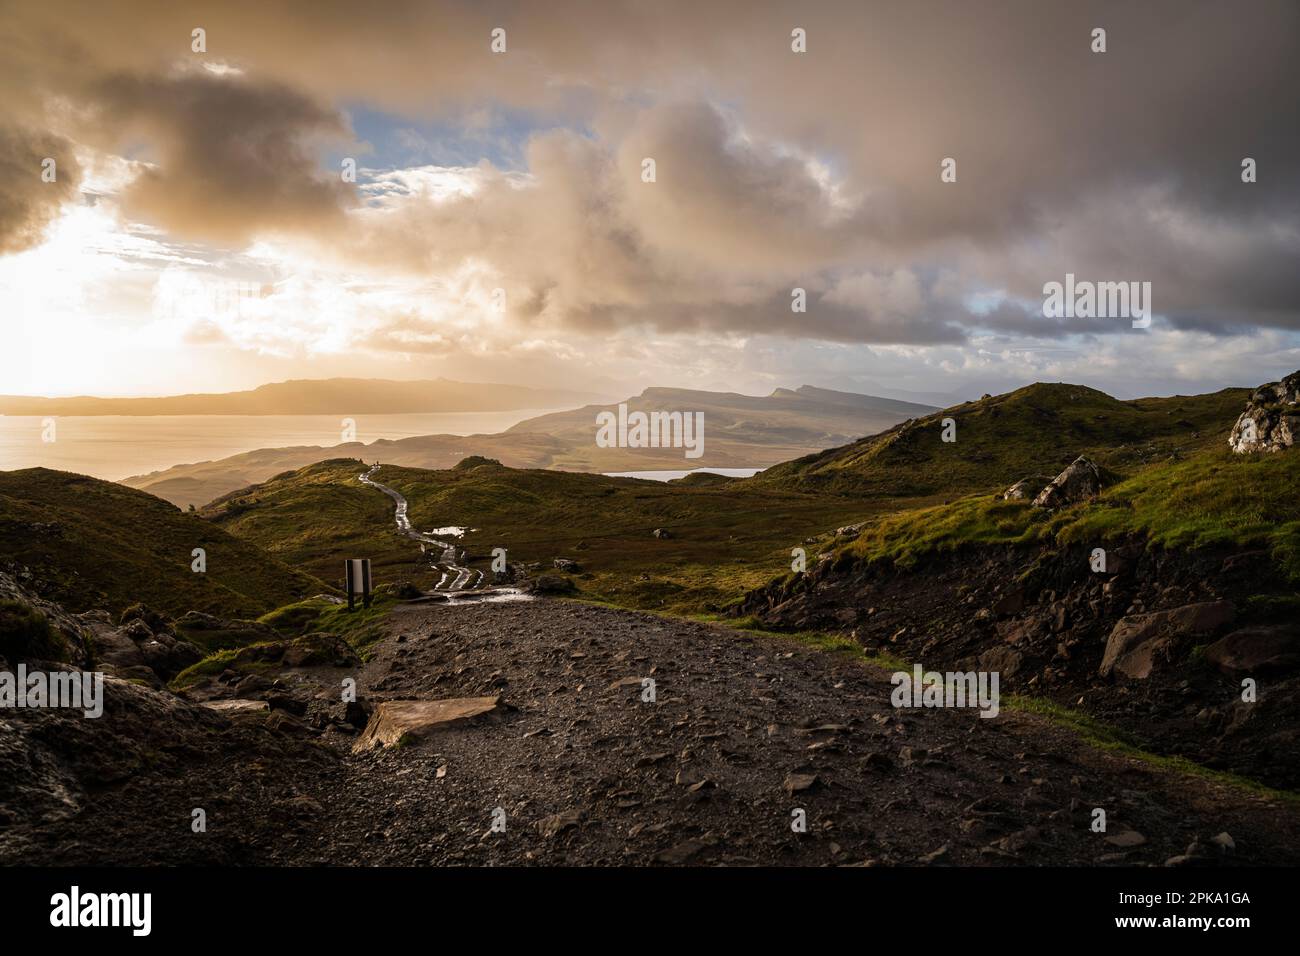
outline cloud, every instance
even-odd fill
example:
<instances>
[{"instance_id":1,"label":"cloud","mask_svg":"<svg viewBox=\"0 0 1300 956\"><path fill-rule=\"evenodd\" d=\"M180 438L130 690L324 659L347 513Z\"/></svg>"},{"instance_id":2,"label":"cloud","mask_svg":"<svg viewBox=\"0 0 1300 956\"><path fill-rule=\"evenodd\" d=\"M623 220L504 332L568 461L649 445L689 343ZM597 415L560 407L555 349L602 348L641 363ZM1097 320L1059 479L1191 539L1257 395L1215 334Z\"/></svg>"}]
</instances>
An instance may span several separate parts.
<instances>
[{"instance_id":1,"label":"cloud","mask_svg":"<svg viewBox=\"0 0 1300 956\"><path fill-rule=\"evenodd\" d=\"M165 77L118 74L104 78L93 88L98 136L117 142L143 141L151 154L149 164L126 189L122 199L126 213L159 225L180 236L238 243L265 232L299 232L333 228L341 224L343 210L355 202L355 195L338 176L326 179L308 148L307 140L322 136L343 139L347 132L339 113L281 85L255 83L236 75L187 72Z\"/></svg>"},{"instance_id":2,"label":"cloud","mask_svg":"<svg viewBox=\"0 0 1300 956\"><path fill-rule=\"evenodd\" d=\"M1042 284L1064 277L1152 282L1158 329L1229 338L1266 328L1300 330L1300 131L1291 115L1300 78L1300 8L1283 0L1259 0L1248 15L1209 0L1060 4L1010 0L996 9L960 1L873 5L845 1L795 7L744 2L483 4L397 0L359 17L352 2L316 2L309 17L283 5L237 0L221 4L145 3L127 16L99 4L18 3L7 27L12 53L0 67L0 92L21 122L147 163L120 197L126 212L180 235L238 245L268 234L354 276L442 297L438 308L410 302L337 309L347 333L382 350L439 351L477 325L487 340L611 334L626 330L703 337L764 335L854 343L967 348L989 334L1042 342L1133 333L1112 320L1046 320L1041 314ZM391 169L372 155L373 177L350 191L324 162L322 143L350 140L345 109L388 122L407 162L432 150L418 129L465 127L452 152L517 160ZM24 235L56 206L4 197L3 234ZM201 24L208 32L207 58L189 52L190 29ZM515 151L509 118L523 116L531 132ZM807 30L808 53L790 52L791 27ZM491 53L489 32L507 28L508 53ZM790 312L793 287L809 291L808 313ZM1107 28L1108 52L1091 52L1091 29ZM1258 183L1240 181L1242 158L1258 161ZM940 160L957 160L957 182L940 182ZM506 292L504 317L489 309L493 289ZM656 183L641 182L641 161L655 159ZM251 326L231 339L261 341Z\"/></svg>"},{"instance_id":3,"label":"cloud","mask_svg":"<svg viewBox=\"0 0 1300 956\"><path fill-rule=\"evenodd\" d=\"M69 142L59 137L18 127L0 125L0 254L19 252L41 242L46 227L58 213L62 205L76 196L81 176L81 167ZM44 174L48 160L53 160L53 182L46 182Z\"/></svg>"}]
</instances>

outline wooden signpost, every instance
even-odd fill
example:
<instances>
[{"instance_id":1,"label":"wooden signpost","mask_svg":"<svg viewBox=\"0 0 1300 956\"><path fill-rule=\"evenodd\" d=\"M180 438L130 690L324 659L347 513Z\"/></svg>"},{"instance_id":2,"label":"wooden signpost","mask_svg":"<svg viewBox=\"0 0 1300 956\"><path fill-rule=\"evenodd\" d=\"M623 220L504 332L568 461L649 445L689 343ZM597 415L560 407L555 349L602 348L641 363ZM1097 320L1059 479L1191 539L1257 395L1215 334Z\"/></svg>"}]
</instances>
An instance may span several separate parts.
<instances>
[{"instance_id":1,"label":"wooden signpost","mask_svg":"<svg viewBox=\"0 0 1300 956\"><path fill-rule=\"evenodd\" d=\"M358 593L362 595L363 607L369 608L371 604L371 576L370 561L367 557L362 559L350 559L345 562L347 598L349 611L355 610L355 599Z\"/></svg>"}]
</instances>

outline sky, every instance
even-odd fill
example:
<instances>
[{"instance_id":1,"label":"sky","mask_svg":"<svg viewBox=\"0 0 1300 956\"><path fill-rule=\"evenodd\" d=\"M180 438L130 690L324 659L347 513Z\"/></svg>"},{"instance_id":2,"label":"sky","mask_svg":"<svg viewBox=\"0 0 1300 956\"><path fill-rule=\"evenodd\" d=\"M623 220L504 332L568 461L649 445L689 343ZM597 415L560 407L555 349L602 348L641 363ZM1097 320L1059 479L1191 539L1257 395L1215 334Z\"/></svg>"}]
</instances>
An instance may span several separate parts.
<instances>
[{"instance_id":1,"label":"sky","mask_svg":"<svg viewBox=\"0 0 1300 956\"><path fill-rule=\"evenodd\" d=\"M447 378L632 394L653 385L763 392L798 385L966 398L1044 380L1084 383L1126 398L1258 384L1300 369L1300 7L1292 2L797 2L352 2L94 3L0 1L0 394L150 395L238 389L295 377ZM1043 286L1070 274L1091 282L1150 282L1151 326L1135 329L1126 316L1047 317ZM802 288L807 311L793 312L794 290Z\"/></svg>"}]
</instances>

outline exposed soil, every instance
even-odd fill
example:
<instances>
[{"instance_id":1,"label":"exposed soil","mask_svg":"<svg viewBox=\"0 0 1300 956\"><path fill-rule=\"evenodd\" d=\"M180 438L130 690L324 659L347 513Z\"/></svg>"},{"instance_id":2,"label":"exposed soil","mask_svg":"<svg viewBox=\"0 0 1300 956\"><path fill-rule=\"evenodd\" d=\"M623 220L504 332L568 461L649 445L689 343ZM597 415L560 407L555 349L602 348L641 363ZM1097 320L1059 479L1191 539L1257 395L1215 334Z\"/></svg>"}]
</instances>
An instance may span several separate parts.
<instances>
[{"instance_id":1,"label":"exposed soil","mask_svg":"<svg viewBox=\"0 0 1300 956\"><path fill-rule=\"evenodd\" d=\"M915 570L877 565L823 563L802 578L753 592L736 612L755 615L773 630L820 630L843 633L868 650L940 670L992 669L1000 672L1003 691L1044 697L1104 721L1143 749L1180 757L1286 789L1300 790L1300 597L1265 552L1151 550L1139 542L1109 548L1105 574L1091 570L1089 547L1053 549L975 548L933 557ZM1226 606L1230 620L1202 633L1171 634L1161 642L1149 674L1140 678L1101 671L1108 640L1119 622L1199 603ZM1254 669L1224 670L1205 659L1204 650L1225 633L1264 627L1290 642L1296 652ZM1242 679L1256 680L1257 700L1242 701Z\"/></svg>"},{"instance_id":2,"label":"exposed soil","mask_svg":"<svg viewBox=\"0 0 1300 956\"><path fill-rule=\"evenodd\" d=\"M0 860L6 863L533 864L1165 864L1275 864L1300 862L1300 806L1097 750L1043 718L1004 708L996 719L957 709L895 710L887 672L794 642L567 601L403 606L390 619L391 634L355 677L369 702L499 695L510 707L404 746L352 755L358 728L338 716L322 720L315 689L330 695L347 669L318 665L227 690L271 702L270 716L230 720L161 691L114 681L116 704L98 722L49 711L5 711L1 762ZM31 797L13 784L40 764L59 770L75 795L63 811L16 812ZM89 770L149 749L157 755L133 761L130 777ZM207 833L191 832L191 810L207 809ZM1096 807L1107 810L1107 833L1089 828ZM806 810L807 833L792 831L792 810ZM496 807L505 810L506 832L491 832ZM655 681L655 702L643 700L645 677ZM1223 832L1231 835L1231 852L1213 842Z\"/></svg>"}]
</instances>

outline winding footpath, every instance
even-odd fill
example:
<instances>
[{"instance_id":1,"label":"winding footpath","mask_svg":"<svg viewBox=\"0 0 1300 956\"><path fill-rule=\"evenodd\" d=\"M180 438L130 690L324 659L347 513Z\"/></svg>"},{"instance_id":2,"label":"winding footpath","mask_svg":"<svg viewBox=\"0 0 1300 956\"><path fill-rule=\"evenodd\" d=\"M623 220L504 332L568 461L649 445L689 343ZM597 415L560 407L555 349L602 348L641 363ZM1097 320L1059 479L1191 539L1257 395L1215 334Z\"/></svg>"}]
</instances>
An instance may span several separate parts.
<instances>
[{"instance_id":1,"label":"winding footpath","mask_svg":"<svg viewBox=\"0 0 1300 956\"><path fill-rule=\"evenodd\" d=\"M408 504L403 495L394 489L374 480L371 476L381 467L377 463L366 472L357 477L362 483L380 490L394 500L396 507L395 519L399 532L420 544L422 552L429 553L432 548L438 556L432 560L432 565L442 573L435 590L453 592L481 589L485 581L485 573L456 563L461 560L457 547L454 543L441 540L430 533L422 532L413 528L408 517Z\"/></svg>"}]
</instances>

